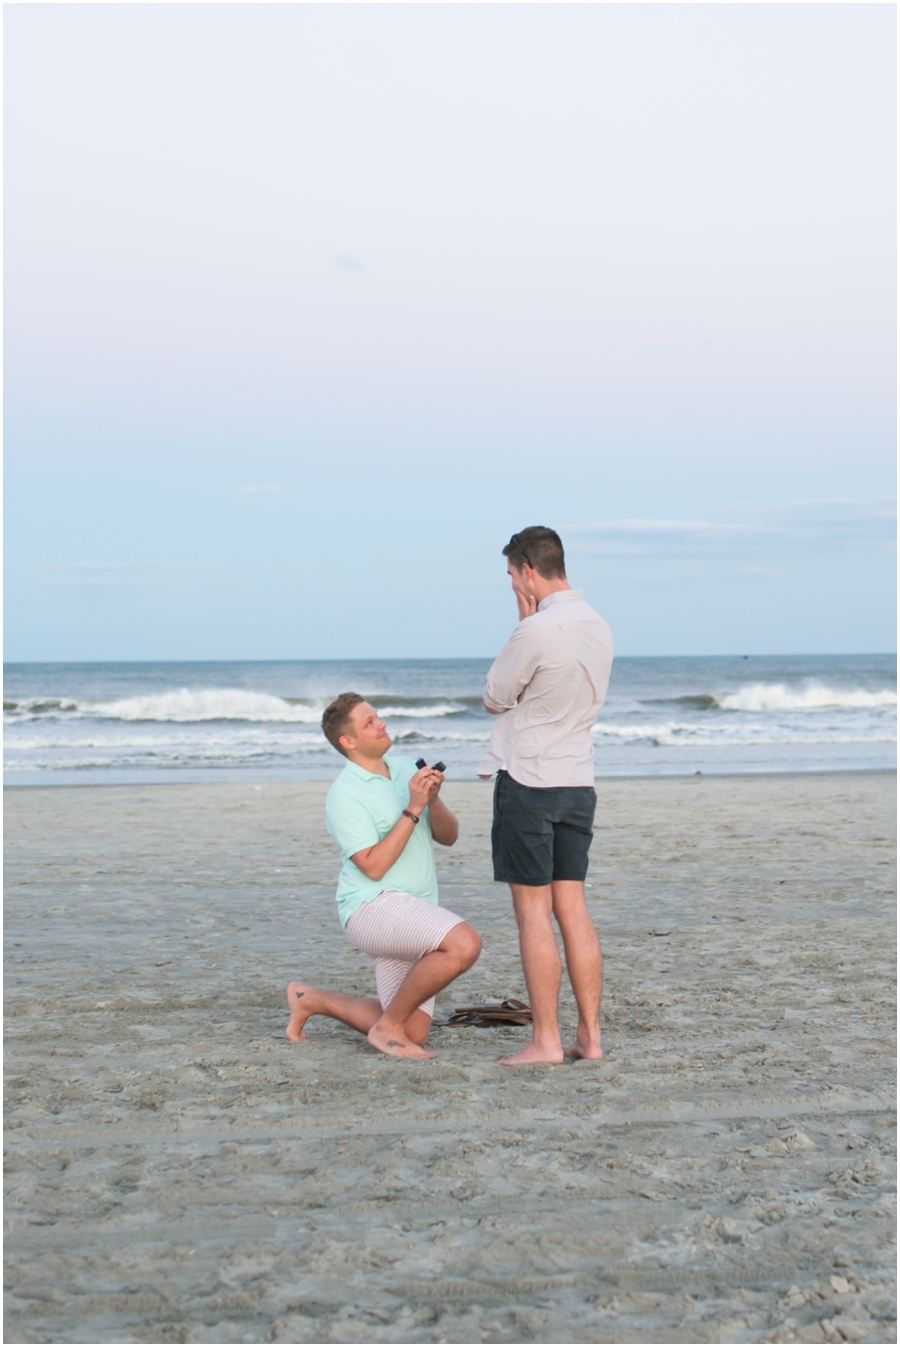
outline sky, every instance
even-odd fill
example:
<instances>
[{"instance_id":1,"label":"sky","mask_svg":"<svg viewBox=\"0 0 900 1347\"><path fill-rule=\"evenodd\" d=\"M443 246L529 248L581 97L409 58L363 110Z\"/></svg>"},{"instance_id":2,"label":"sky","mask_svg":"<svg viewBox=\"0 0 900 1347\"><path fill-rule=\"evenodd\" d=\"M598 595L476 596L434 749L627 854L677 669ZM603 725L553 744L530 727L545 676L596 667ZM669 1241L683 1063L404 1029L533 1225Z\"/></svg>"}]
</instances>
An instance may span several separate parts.
<instances>
[{"instance_id":1,"label":"sky","mask_svg":"<svg viewBox=\"0 0 900 1347\"><path fill-rule=\"evenodd\" d=\"M545 523L562 533L571 581L610 622L620 655L870 652L895 650L895 6L878 4L600 5L10 4L5 7L5 538L6 661L470 657L496 654L516 619L501 549L515 529Z\"/></svg>"}]
</instances>

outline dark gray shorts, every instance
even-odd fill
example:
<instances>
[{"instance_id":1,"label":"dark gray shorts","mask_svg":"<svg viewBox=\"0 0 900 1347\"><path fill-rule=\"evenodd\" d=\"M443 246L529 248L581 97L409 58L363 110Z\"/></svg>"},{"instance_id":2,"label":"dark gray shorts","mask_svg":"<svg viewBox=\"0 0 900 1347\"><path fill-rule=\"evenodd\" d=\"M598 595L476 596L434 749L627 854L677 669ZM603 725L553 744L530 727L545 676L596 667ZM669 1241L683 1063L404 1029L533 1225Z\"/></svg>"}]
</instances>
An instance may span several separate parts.
<instances>
[{"instance_id":1,"label":"dark gray shorts","mask_svg":"<svg viewBox=\"0 0 900 1347\"><path fill-rule=\"evenodd\" d=\"M500 771L495 782L492 842L494 877L496 881L535 887L547 886L554 880L584 881L588 867L588 854L593 834L592 829L596 805L596 793L593 787L537 788L520 785L505 771Z\"/></svg>"}]
</instances>

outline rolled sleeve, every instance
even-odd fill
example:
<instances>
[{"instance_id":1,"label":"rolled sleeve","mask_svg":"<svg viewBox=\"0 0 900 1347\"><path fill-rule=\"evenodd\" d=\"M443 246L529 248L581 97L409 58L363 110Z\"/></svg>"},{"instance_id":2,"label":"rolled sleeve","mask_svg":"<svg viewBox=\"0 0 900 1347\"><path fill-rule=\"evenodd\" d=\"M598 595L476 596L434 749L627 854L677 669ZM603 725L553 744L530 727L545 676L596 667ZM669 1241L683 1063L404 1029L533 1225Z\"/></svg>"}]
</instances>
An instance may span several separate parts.
<instances>
[{"instance_id":1,"label":"rolled sleeve","mask_svg":"<svg viewBox=\"0 0 900 1347\"><path fill-rule=\"evenodd\" d=\"M538 667L540 648L540 632L534 628L529 631L527 617L519 625L489 671L485 686L483 699L486 706L496 712L509 710L516 706L524 690L533 677Z\"/></svg>"},{"instance_id":2,"label":"rolled sleeve","mask_svg":"<svg viewBox=\"0 0 900 1347\"><path fill-rule=\"evenodd\" d=\"M338 844L344 861L361 851L373 846L382 840L371 814L360 801L344 799L339 802L339 807L326 806L326 818L328 832Z\"/></svg>"}]
</instances>

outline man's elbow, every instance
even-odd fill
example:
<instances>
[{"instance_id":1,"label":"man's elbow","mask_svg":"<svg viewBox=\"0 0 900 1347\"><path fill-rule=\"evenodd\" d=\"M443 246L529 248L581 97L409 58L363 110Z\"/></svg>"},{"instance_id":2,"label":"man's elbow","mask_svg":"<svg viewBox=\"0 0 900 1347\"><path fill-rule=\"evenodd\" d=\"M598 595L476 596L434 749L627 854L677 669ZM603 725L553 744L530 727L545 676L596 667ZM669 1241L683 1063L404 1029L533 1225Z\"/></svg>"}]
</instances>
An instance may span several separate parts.
<instances>
[{"instance_id":1,"label":"man's elbow","mask_svg":"<svg viewBox=\"0 0 900 1347\"><path fill-rule=\"evenodd\" d=\"M354 864L361 872L364 876L371 880L379 881L383 878L389 867L383 866L377 862L373 862L366 856L358 854L352 858Z\"/></svg>"}]
</instances>

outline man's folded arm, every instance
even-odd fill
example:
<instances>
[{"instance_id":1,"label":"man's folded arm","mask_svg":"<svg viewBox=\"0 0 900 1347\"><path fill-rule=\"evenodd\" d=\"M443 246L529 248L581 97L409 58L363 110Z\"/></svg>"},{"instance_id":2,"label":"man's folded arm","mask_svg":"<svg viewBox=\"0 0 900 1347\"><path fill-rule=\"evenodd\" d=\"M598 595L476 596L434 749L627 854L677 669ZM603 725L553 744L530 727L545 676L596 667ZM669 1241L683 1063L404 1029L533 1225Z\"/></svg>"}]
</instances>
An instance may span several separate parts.
<instances>
[{"instance_id":1,"label":"man's folded arm","mask_svg":"<svg viewBox=\"0 0 900 1347\"><path fill-rule=\"evenodd\" d=\"M540 644L533 627L529 628L527 622L521 622L489 671L484 689L483 704L490 714L499 714L514 707L536 671L539 662Z\"/></svg>"}]
</instances>

